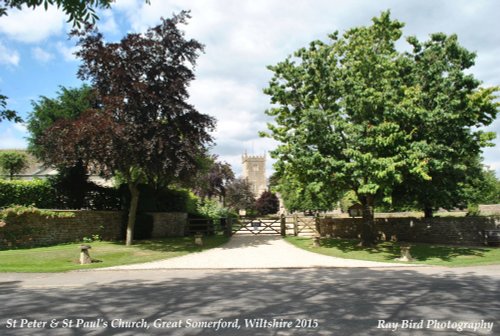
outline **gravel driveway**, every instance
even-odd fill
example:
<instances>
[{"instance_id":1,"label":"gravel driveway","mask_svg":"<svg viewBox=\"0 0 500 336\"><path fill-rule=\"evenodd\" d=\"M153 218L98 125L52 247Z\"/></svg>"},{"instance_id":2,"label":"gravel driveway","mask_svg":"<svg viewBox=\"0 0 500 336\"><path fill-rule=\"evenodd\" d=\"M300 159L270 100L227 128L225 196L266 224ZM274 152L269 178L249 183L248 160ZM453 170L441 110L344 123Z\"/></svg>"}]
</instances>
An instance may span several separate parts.
<instances>
[{"instance_id":1,"label":"gravel driveway","mask_svg":"<svg viewBox=\"0 0 500 336\"><path fill-rule=\"evenodd\" d=\"M314 253L297 248L284 240L279 236L252 235L236 234L229 242L222 246L201 252L174 258L146 263L105 268L101 270L120 269L124 270L139 269L248 269L271 268L304 268L327 267L409 267L409 264L397 263L386 263L337 258Z\"/></svg>"}]
</instances>

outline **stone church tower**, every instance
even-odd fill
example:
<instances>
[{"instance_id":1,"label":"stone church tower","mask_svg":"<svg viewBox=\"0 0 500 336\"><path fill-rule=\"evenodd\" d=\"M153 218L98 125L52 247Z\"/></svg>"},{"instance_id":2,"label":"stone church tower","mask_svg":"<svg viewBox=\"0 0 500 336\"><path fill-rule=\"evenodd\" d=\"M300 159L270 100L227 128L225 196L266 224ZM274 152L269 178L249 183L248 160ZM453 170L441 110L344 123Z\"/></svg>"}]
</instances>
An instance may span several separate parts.
<instances>
[{"instance_id":1,"label":"stone church tower","mask_svg":"<svg viewBox=\"0 0 500 336\"><path fill-rule=\"evenodd\" d=\"M242 157L243 170L242 177L248 181L252 187L253 194L257 199L263 192L267 190L267 182L265 174L265 155L259 156L250 156L245 153Z\"/></svg>"}]
</instances>

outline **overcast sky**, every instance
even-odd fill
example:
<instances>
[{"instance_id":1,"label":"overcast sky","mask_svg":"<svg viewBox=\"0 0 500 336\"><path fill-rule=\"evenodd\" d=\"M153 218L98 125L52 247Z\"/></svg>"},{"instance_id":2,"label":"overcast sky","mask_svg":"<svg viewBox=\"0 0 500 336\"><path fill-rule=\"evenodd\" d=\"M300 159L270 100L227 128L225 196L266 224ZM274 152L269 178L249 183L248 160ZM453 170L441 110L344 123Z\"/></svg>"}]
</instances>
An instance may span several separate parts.
<instances>
[{"instance_id":1,"label":"overcast sky","mask_svg":"<svg viewBox=\"0 0 500 336\"><path fill-rule=\"evenodd\" d=\"M267 118L264 112L269 106L269 98L262 93L272 75L265 67L283 60L299 48L316 39L326 40L327 35L337 30L343 32L351 27L371 24L371 18L390 8L393 17L405 23L404 36L416 35L421 41L434 32L456 33L461 44L479 55L472 71L487 86L500 85L500 21L498 17L500 2L495 0L444 0L440 1L402 0L385 1L357 0L152 0L150 6L139 0L118 0L109 11L101 12L98 25L107 40L118 40L129 32L140 32L159 23L160 17L169 17L183 9L191 10L192 18L185 28L188 37L195 38L205 45L205 53L199 58L196 73L197 78L191 85L191 101L199 111L216 117L218 121L213 152L232 165L237 174L241 174L241 155L246 151L250 154L264 154L276 145L269 139L259 138L258 132L266 129ZM75 75L80 62L73 56L75 41L67 39L68 26L62 13L54 8L34 10L10 11L8 16L0 17L0 92L9 97L9 107L18 111L23 118L31 111L31 101L43 96L54 97L59 86L76 87L81 84ZM22 125L5 122L0 123L0 148L26 148L26 128ZM500 174L500 145L484 151L485 163ZM499 132L500 124L498 120L488 129ZM268 160L268 175L271 170L271 160Z\"/></svg>"}]
</instances>

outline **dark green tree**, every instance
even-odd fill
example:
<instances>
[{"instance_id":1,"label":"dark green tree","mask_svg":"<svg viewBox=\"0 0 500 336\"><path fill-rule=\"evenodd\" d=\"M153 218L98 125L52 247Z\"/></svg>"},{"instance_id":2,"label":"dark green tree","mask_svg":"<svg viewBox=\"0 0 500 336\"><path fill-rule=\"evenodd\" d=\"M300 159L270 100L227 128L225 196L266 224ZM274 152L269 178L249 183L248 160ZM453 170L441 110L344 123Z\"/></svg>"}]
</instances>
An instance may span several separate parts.
<instances>
[{"instance_id":1,"label":"dark green tree","mask_svg":"<svg viewBox=\"0 0 500 336\"><path fill-rule=\"evenodd\" d=\"M71 88L61 87L57 93L56 98L50 98L43 96L36 101L32 101L32 110L27 119L27 128L29 132L28 141L28 148L31 153L38 157L42 157L43 146L39 146L38 144L48 128L49 128L56 122L62 120L75 120L84 112L93 108L98 108L99 103L92 88L86 84L78 88Z\"/></svg>"},{"instance_id":2,"label":"dark green tree","mask_svg":"<svg viewBox=\"0 0 500 336\"><path fill-rule=\"evenodd\" d=\"M450 209L456 207L462 207L471 201L467 199L468 195L464 188L474 187L474 183L480 180L482 175L481 148L494 145L490 141L495 138L495 133L481 131L476 128L488 125L495 119L499 104L495 102L497 87L483 88L480 81L466 71L474 64L476 55L459 45L457 35L448 36L442 33L431 34L429 41L421 43L414 36L407 39L414 50L405 55L403 69L409 73L404 79L407 95L411 100L406 105L415 112L408 113L405 122L400 125L412 135L411 142L420 145L425 152L426 172L429 178L421 179L410 171L403 172L405 184L397 187L394 197L413 201L416 206L424 211L426 217L432 217L432 212L440 207Z\"/></svg>"},{"instance_id":3,"label":"dark green tree","mask_svg":"<svg viewBox=\"0 0 500 336\"><path fill-rule=\"evenodd\" d=\"M472 76L464 72L472 65L469 53L457 43L455 37L446 38L439 34L431 36L431 41L420 49L415 37L408 40L415 50L404 54L397 51L394 44L401 39L403 24L390 18L390 12L384 12L380 17L374 18L372 26L351 28L341 36L337 33L330 35L330 42L313 41L308 48L301 49L283 62L268 68L275 74L265 91L271 98L271 103L276 106L266 112L275 119L268 126L270 133L265 134L281 143L271 154L277 160L276 169L289 183L314 193L326 195L333 204L346 192L352 189L363 206L364 228L362 234L362 244L371 245L376 241L373 228L374 206L380 202L391 202L395 188L409 182L421 189L429 181L434 181L436 172L447 173L445 167L463 163L463 156L475 156L493 135L478 131L477 127L488 125L495 117L498 105L494 101L497 88L480 89ZM436 68L430 67L430 74L425 74L425 66L430 64L433 49L445 50L434 53L435 63L449 65ZM453 144L454 153L450 157L445 149L445 144ZM448 49L439 45L443 40ZM441 117L449 123L441 123Z\"/></svg>"},{"instance_id":4,"label":"dark green tree","mask_svg":"<svg viewBox=\"0 0 500 336\"><path fill-rule=\"evenodd\" d=\"M11 181L15 175L25 170L28 166L28 160L27 156L23 153L12 151L8 151L6 152L0 152L0 170L5 173L9 175Z\"/></svg>"},{"instance_id":5,"label":"dark green tree","mask_svg":"<svg viewBox=\"0 0 500 336\"><path fill-rule=\"evenodd\" d=\"M500 180L497 178L494 170L484 168L481 170L481 174L474 176L474 179L470 183L466 185L463 191L467 200L467 205L492 204L500 204Z\"/></svg>"}]
</instances>

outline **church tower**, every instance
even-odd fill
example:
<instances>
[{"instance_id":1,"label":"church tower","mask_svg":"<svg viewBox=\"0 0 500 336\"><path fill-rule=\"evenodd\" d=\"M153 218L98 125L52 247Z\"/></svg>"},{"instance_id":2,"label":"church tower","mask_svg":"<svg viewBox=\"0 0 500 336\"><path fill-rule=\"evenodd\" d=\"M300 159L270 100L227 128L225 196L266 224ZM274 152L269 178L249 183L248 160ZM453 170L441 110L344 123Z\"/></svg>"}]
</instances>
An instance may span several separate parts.
<instances>
[{"instance_id":1,"label":"church tower","mask_svg":"<svg viewBox=\"0 0 500 336\"><path fill-rule=\"evenodd\" d=\"M265 174L265 161L266 157L265 155L259 156L250 156L245 153L242 157L243 171L242 175L250 184L255 197L258 198L263 192L267 190L267 182Z\"/></svg>"}]
</instances>

